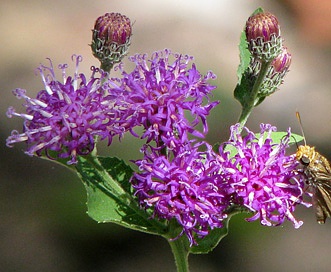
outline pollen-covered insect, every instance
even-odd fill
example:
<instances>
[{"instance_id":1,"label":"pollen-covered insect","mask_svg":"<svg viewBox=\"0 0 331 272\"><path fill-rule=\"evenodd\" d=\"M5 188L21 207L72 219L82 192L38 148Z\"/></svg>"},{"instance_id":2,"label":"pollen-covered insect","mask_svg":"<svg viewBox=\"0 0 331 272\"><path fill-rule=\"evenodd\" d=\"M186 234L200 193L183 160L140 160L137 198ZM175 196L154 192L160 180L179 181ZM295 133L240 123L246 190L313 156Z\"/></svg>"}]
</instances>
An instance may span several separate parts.
<instances>
[{"instance_id":1,"label":"pollen-covered insect","mask_svg":"<svg viewBox=\"0 0 331 272\"><path fill-rule=\"evenodd\" d=\"M304 145L299 146L296 153L296 159L303 165L304 171L305 176L306 174L308 186L310 187L312 195L312 203L315 210L317 221L320 224L324 224L327 217L331 217L331 169L330 164L326 158L315 151L315 147L307 146L303 130L300 116L298 112L295 113L299 121L301 127L302 135L304 139Z\"/></svg>"}]
</instances>

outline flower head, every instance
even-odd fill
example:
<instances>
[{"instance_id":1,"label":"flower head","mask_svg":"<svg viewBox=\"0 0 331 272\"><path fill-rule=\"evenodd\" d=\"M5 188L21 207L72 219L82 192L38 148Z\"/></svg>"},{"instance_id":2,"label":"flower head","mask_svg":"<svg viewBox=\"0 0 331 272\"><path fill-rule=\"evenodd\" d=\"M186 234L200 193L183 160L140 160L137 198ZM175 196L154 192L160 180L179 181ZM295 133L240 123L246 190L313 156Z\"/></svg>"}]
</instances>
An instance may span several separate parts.
<instances>
[{"instance_id":1,"label":"flower head","mask_svg":"<svg viewBox=\"0 0 331 272\"><path fill-rule=\"evenodd\" d=\"M280 28L279 23L277 17L272 14L268 12L260 12L258 13L253 15L249 17L246 23L246 32L247 38L250 42L250 40L255 40L259 38L263 39L263 41L271 41L274 35L276 37L280 36Z\"/></svg>"},{"instance_id":2,"label":"flower head","mask_svg":"<svg viewBox=\"0 0 331 272\"><path fill-rule=\"evenodd\" d=\"M192 134L199 137L203 137L207 130L206 118L212 108L220 102L210 102L208 97L210 93L215 87L209 84L207 81L216 77L212 72L208 72L206 76L202 76L194 64L189 65L193 58L189 56L171 53L168 49L163 51L155 52L149 60L146 55L135 55L129 59L137 65L131 73L127 73L123 70L122 84L121 88L125 90L126 99L124 99L123 108L130 108L127 112L127 122L143 126L145 131L141 138L147 138L148 143L153 140L157 142L159 146L162 142L168 147L173 147L178 142L182 143L187 141L188 134ZM203 126L203 134L194 127L202 121ZM186 116L191 115L191 119Z\"/></svg>"},{"instance_id":3,"label":"flower head","mask_svg":"<svg viewBox=\"0 0 331 272\"><path fill-rule=\"evenodd\" d=\"M105 15L101 16L96 20L95 25L93 31L91 48L94 56L100 60L102 69L108 72L110 71L114 64L120 62L125 55L127 54L130 43L132 32L132 27L130 19L124 15L117 13L106 13Z\"/></svg>"},{"instance_id":4,"label":"flower head","mask_svg":"<svg viewBox=\"0 0 331 272\"><path fill-rule=\"evenodd\" d=\"M154 213L157 217L169 220L174 219L183 227L181 234L185 233L191 242L191 245L195 243L194 233L201 238L208 234L210 229L221 227L223 219L227 217L225 211L229 204L223 189L222 181L218 175L219 167L216 157L210 146L206 144L206 151L198 151L199 145L193 146L189 143L174 156L171 152L164 156L159 150L146 146L144 150L144 159L135 162L139 167L140 173L135 173L131 181L142 206L146 208L153 208Z\"/></svg>"},{"instance_id":5,"label":"flower head","mask_svg":"<svg viewBox=\"0 0 331 272\"><path fill-rule=\"evenodd\" d=\"M270 95L276 91L283 82L284 80L285 75L288 73L291 62L291 55L288 51L286 47L283 47L281 52L272 62L269 68L265 78L260 88L259 95L260 96L265 96Z\"/></svg>"},{"instance_id":6,"label":"flower head","mask_svg":"<svg viewBox=\"0 0 331 272\"><path fill-rule=\"evenodd\" d=\"M108 46L113 43L117 43L118 45L122 45L127 43L131 36L132 32L132 28L131 23L129 18L124 15L117 13L106 13L105 15L101 16L96 20L95 25L93 31L93 38L95 39L97 38L104 41L105 45Z\"/></svg>"},{"instance_id":7,"label":"flower head","mask_svg":"<svg viewBox=\"0 0 331 272\"><path fill-rule=\"evenodd\" d=\"M286 74L291 64L292 57L290 53L288 52L287 47L283 46L282 51L273 61L272 64L271 64L274 70L274 72L281 74Z\"/></svg>"},{"instance_id":8,"label":"flower head","mask_svg":"<svg viewBox=\"0 0 331 272\"><path fill-rule=\"evenodd\" d=\"M13 143L26 142L28 146L26 153L30 155L36 154L40 156L44 150L46 156L52 157L54 153L60 158L70 158L68 164L75 163L77 155L84 155L89 153L93 150L95 143L95 136L100 136L102 139L108 137L110 143L113 134L121 134L123 132L112 127L112 123L116 116L115 112L111 111L111 101L105 94L101 83L104 76L102 73L100 78L96 77L97 69L92 67L92 75L88 80L84 74L78 74L78 64L82 61L82 57L74 55L72 59L76 61L76 67L74 75L67 77L66 72L67 64L59 65L59 69L62 70L63 82L56 81L55 74L51 60L49 67L41 65L38 69L44 83L45 89L40 91L36 98L30 98L23 89L17 89L13 91L17 98L25 100L26 113L17 113L13 107L10 107L7 112L8 117L19 116L24 119L23 133L20 133L15 129L7 139L7 146L11 147Z\"/></svg>"},{"instance_id":9,"label":"flower head","mask_svg":"<svg viewBox=\"0 0 331 272\"><path fill-rule=\"evenodd\" d=\"M266 61L270 61L280 54L282 49L282 39L280 31L280 28L277 17L272 14L268 12L260 12L249 17L247 21L245 30L248 43L248 47L251 52L253 56Z\"/></svg>"},{"instance_id":10,"label":"flower head","mask_svg":"<svg viewBox=\"0 0 331 272\"><path fill-rule=\"evenodd\" d=\"M233 195L233 200L235 204L243 206L247 208L255 214L247 221L260 220L261 224L269 226L282 224L286 218L292 222L295 228L301 227L303 221L297 221L292 214L297 204L309 205L303 202L304 176L296 170L298 163L294 156L286 156L285 151L288 146L290 135L290 129L279 143L272 142L271 133L277 130L270 125L261 124L261 131L259 136L257 136L246 128L247 136L241 137L239 130L240 126L238 124L231 127L231 134L230 141L224 145L233 147L236 152L235 156L230 156L228 149L223 150L224 146L220 147L220 162L222 166L222 175L224 179L228 180L231 189L228 193Z\"/></svg>"}]
</instances>

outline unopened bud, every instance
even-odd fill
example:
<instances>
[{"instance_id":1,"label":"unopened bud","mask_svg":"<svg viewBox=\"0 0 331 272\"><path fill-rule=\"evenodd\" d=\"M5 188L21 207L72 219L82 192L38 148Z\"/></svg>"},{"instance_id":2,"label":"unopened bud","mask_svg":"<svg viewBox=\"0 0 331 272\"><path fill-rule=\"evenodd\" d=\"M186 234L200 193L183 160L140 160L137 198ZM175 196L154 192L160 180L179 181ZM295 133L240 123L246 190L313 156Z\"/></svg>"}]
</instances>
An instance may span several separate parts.
<instances>
[{"instance_id":1,"label":"unopened bud","mask_svg":"<svg viewBox=\"0 0 331 272\"><path fill-rule=\"evenodd\" d=\"M286 47L283 47L281 54L280 54L273 60L272 65L274 68L274 72L279 73L287 73L288 70L291 64L292 55L288 52Z\"/></svg>"},{"instance_id":2,"label":"unopened bud","mask_svg":"<svg viewBox=\"0 0 331 272\"><path fill-rule=\"evenodd\" d=\"M261 12L263 13L258 13L249 17L247 21L245 30L248 43L248 47L250 51L253 56L265 61L269 61L273 60L276 56L280 54L282 49L282 38L280 34L280 27L277 18L273 14L266 12Z\"/></svg>"},{"instance_id":3,"label":"unopened bud","mask_svg":"<svg viewBox=\"0 0 331 272\"><path fill-rule=\"evenodd\" d=\"M109 72L113 65L121 61L123 57L127 54L130 43L130 39L132 34L132 26L129 18L125 16L118 13L106 13L105 15L101 16L96 20L95 25L93 30L92 41L91 47L93 52L93 55L100 60L101 64L101 68L105 71Z\"/></svg>"},{"instance_id":4,"label":"unopened bud","mask_svg":"<svg viewBox=\"0 0 331 272\"><path fill-rule=\"evenodd\" d=\"M272 62L272 63L269 68L266 76L264 82L263 82L261 87L260 94L262 94L266 96L271 94L274 93L283 82L285 76L289 70L289 69L291 62L291 54L288 52L286 47L283 47L282 53L278 55Z\"/></svg>"}]
</instances>

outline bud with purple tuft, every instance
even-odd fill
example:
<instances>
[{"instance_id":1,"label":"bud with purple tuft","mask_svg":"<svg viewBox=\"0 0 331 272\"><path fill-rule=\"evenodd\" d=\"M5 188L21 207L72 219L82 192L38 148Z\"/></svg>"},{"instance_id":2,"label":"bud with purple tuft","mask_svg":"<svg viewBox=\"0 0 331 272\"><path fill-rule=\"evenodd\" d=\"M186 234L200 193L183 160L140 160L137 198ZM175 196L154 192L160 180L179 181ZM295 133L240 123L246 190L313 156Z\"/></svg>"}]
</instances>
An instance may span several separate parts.
<instances>
[{"instance_id":1,"label":"bud with purple tuft","mask_svg":"<svg viewBox=\"0 0 331 272\"><path fill-rule=\"evenodd\" d=\"M273 14L266 12L262 12L253 15L249 17L247 21L245 30L248 43L248 48L253 56L259 59L266 61L271 61L282 52L282 39L280 31L280 27L277 18Z\"/></svg>"},{"instance_id":2,"label":"bud with purple tuft","mask_svg":"<svg viewBox=\"0 0 331 272\"><path fill-rule=\"evenodd\" d=\"M132 32L132 26L129 18L119 13L106 13L105 15L101 16L96 20L95 25L93 31L91 48L94 56L101 61L101 67L104 71L109 72L112 68L115 63L119 63L126 54L127 54L130 43Z\"/></svg>"},{"instance_id":3,"label":"bud with purple tuft","mask_svg":"<svg viewBox=\"0 0 331 272\"><path fill-rule=\"evenodd\" d=\"M288 51L286 47L283 47L282 50L281 54L280 54L273 60L272 65L274 72L282 74L286 74L288 71L291 63L292 57L290 53Z\"/></svg>"},{"instance_id":4,"label":"bud with purple tuft","mask_svg":"<svg viewBox=\"0 0 331 272\"><path fill-rule=\"evenodd\" d=\"M282 50L281 54L278 55L272 62L269 68L266 76L264 81L261 86L260 93L267 96L275 92L283 82L284 80L285 75L288 73L292 58L290 53L288 52L286 47L283 47Z\"/></svg>"}]
</instances>

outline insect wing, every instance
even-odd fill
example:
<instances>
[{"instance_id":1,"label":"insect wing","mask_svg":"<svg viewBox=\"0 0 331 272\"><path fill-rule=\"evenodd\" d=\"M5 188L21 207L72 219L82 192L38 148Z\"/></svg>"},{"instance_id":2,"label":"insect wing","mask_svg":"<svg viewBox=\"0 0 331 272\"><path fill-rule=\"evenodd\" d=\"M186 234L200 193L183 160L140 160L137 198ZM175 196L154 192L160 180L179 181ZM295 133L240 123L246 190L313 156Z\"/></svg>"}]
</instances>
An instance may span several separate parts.
<instances>
[{"instance_id":1,"label":"insect wing","mask_svg":"<svg viewBox=\"0 0 331 272\"><path fill-rule=\"evenodd\" d=\"M296 154L297 159L304 167L307 178L308 184L312 191L312 203L315 209L316 216L318 224L324 224L327 217L331 217L331 167L327 159L314 150L316 149L306 144L303 128L299 112L296 112L296 116L299 122L301 130L304 140L304 145L298 147Z\"/></svg>"},{"instance_id":2,"label":"insect wing","mask_svg":"<svg viewBox=\"0 0 331 272\"><path fill-rule=\"evenodd\" d=\"M312 202L315 209L316 215L317 220L319 224L324 224L327 217L331 217L331 178L327 181L323 181L323 183L319 183L314 186L314 190Z\"/></svg>"}]
</instances>

